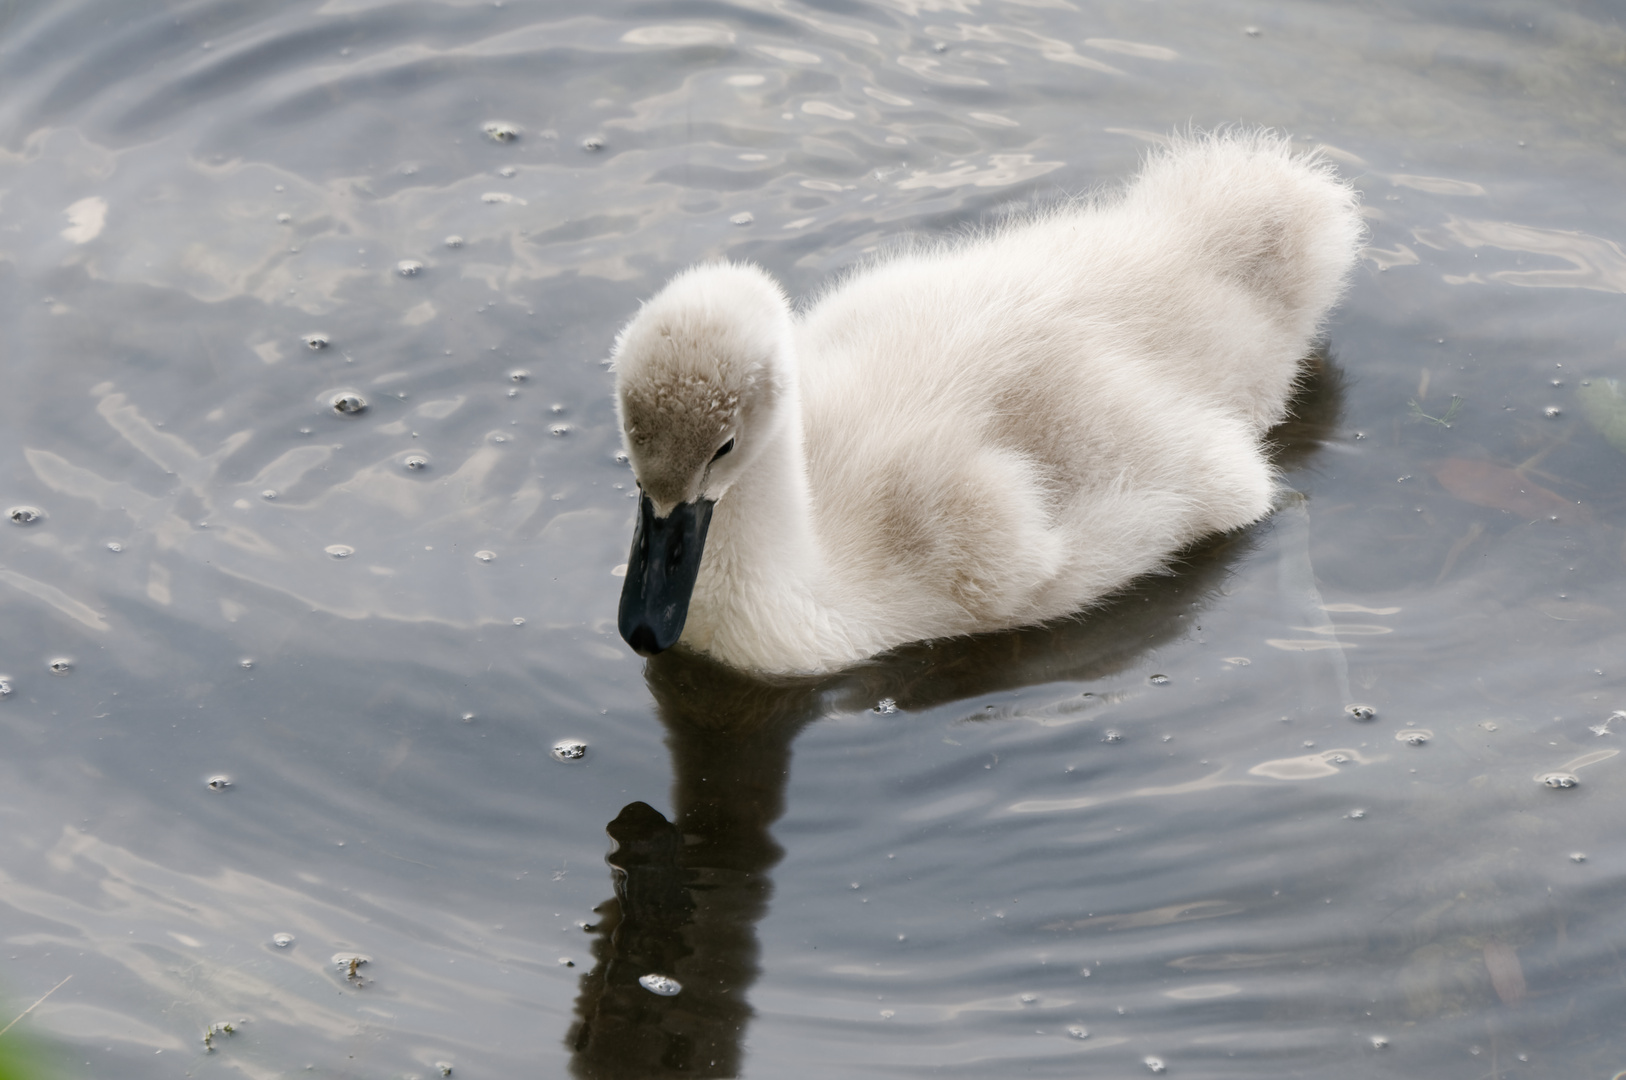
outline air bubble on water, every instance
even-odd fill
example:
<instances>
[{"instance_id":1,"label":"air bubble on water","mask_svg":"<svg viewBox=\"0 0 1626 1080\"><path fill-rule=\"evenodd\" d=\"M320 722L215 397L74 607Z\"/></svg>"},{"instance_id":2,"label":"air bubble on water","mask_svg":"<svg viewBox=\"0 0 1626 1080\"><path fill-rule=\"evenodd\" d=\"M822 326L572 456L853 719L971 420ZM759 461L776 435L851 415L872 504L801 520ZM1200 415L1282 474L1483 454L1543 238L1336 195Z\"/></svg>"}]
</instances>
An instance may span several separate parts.
<instances>
[{"instance_id":1,"label":"air bubble on water","mask_svg":"<svg viewBox=\"0 0 1626 1080\"><path fill-rule=\"evenodd\" d=\"M1348 756L1342 753L1334 753L1330 760L1335 764L1345 764L1350 760Z\"/></svg>"},{"instance_id":2,"label":"air bubble on water","mask_svg":"<svg viewBox=\"0 0 1626 1080\"><path fill-rule=\"evenodd\" d=\"M730 217L730 222L737 226L745 226L754 223L754 215L750 212L746 211L735 214Z\"/></svg>"},{"instance_id":3,"label":"air bubble on water","mask_svg":"<svg viewBox=\"0 0 1626 1080\"><path fill-rule=\"evenodd\" d=\"M613 456L613 460L618 464L624 465L628 464L629 460L627 453L623 450L617 450Z\"/></svg>"},{"instance_id":4,"label":"air bubble on water","mask_svg":"<svg viewBox=\"0 0 1626 1080\"><path fill-rule=\"evenodd\" d=\"M888 1009L880 1010L879 1014L882 1019L890 1019L895 1016L895 1010Z\"/></svg>"},{"instance_id":5,"label":"air bubble on water","mask_svg":"<svg viewBox=\"0 0 1626 1080\"><path fill-rule=\"evenodd\" d=\"M1555 378L1550 380L1550 385L1556 388L1564 386L1563 380Z\"/></svg>"},{"instance_id":6,"label":"air bubble on water","mask_svg":"<svg viewBox=\"0 0 1626 1080\"><path fill-rule=\"evenodd\" d=\"M521 136L521 130L519 126L508 121L496 120L486 121L482 126L482 130L486 136L494 141L504 143L515 141Z\"/></svg>"},{"instance_id":7,"label":"air bubble on water","mask_svg":"<svg viewBox=\"0 0 1626 1080\"><path fill-rule=\"evenodd\" d=\"M1123 741L1124 737L1123 733L1116 729L1109 728L1104 731L1101 741L1107 743L1117 743Z\"/></svg>"},{"instance_id":8,"label":"air bubble on water","mask_svg":"<svg viewBox=\"0 0 1626 1080\"><path fill-rule=\"evenodd\" d=\"M429 464L429 460L426 455L414 453L404 456L401 461L402 466L407 469L413 471L421 471L427 468Z\"/></svg>"},{"instance_id":9,"label":"air bubble on water","mask_svg":"<svg viewBox=\"0 0 1626 1080\"><path fill-rule=\"evenodd\" d=\"M1019 999L1023 1005L1032 1005L1038 1003L1038 997L1030 992L1019 995Z\"/></svg>"},{"instance_id":10,"label":"air bubble on water","mask_svg":"<svg viewBox=\"0 0 1626 1080\"><path fill-rule=\"evenodd\" d=\"M1251 666L1251 660L1246 657L1237 656L1235 657L1228 657L1223 659L1224 663L1237 667Z\"/></svg>"},{"instance_id":11,"label":"air bubble on water","mask_svg":"<svg viewBox=\"0 0 1626 1080\"><path fill-rule=\"evenodd\" d=\"M295 940L294 936L288 933L275 933L272 938L272 943L279 948L285 948L292 944Z\"/></svg>"},{"instance_id":12,"label":"air bubble on water","mask_svg":"<svg viewBox=\"0 0 1626 1080\"><path fill-rule=\"evenodd\" d=\"M67 658L56 658L49 661L47 667L52 674L61 676L69 674L72 670L73 666L73 662Z\"/></svg>"},{"instance_id":13,"label":"air bubble on water","mask_svg":"<svg viewBox=\"0 0 1626 1080\"><path fill-rule=\"evenodd\" d=\"M596 152L603 149L605 145L604 137L600 135L590 135L582 140L580 145L583 150L590 152Z\"/></svg>"},{"instance_id":14,"label":"air bubble on water","mask_svg":"<svg viewBox=\"0 0 1626 1080\"><path fill-rule=\"evenodd\" d=\"M513 617L511 620L512 625L519 627L525 625L526 620L522 617Z\"/></svg>"},{"instance_id":15,"label":"air bubble on water","mask_svg":"<svg viewBox=\"0 0 1626 1080\"><path fill-rule=\"evenodd\" d=\"M285 212L276 214L276 222L280 224L289 224L292 219L290 214Z\"/></svg>"},{"instance_id":16,"label":"air bubble on water","mask_svg":"<svg viewBox=\"0 0 1626 1080\"><path fill-rule=\"evenodd\" d=\"M1387 1049L1390 1044L1388 1037L1383 1035L1372 1035L1369 1040L1371 1046L1375 1049L1380 1050Z\"/></svg>"},{"instance_id":17,"label":"air bubble on water","mask_svg":"<svg viewBox=\"0 0 1626 1080\"><path fill-rule=\"evenodd\" d=\"M1348 812L1345 817L1351 820L1361 820L1365 818L1367 814L1366 810L1362 808L1355 808Z\"/></svg>"},{"instance_id":18,"label":"air bubble on water","mask_svg":"<svg viewBox=\"0 0 1626 1080\"><path fill-rule=\"evenodd\" d=\"M506 391L506 396L510 398L517 398L521 392L516 386L515 388L511 388Z\"/></svg>"},{"instance_id":19,"label":"air bubble on water","mask_svg":"<svg viewBox=\"0 0 1626 1080\"><path fill-rule=\"evenodd\" d=\"M1087 978L1092 976L1093 973L1091 968L1087 967L1083 967L1080 971L1080 975Z\"/></svg>"},{"instance_id":20,"label":"air bubble on water","mask_svg":"<svg viewBox=\"0 0 1626 1080\"><path fill-rule=\"evenodd\" d=\"M327 348L330 342L326 334L320 333L309 333L304 335L302 339L307 348L313 351L319 351Z\"/></svg>"},{"instance_id":21,"label":"air bubble on water","mask_svg":"<svg viewBox=\"0 0 1626 1080\"><path fill-rule=\"evenodd\" d=\"M1558 772L1551 772L1541 776L1537 779L1547 787L1554 789L1570 789L1578 786L1580 782L1577 776L1570 773Z\"/></svg>"},{"instance_id":22,"label":"air bubble on water","mask_svg":"<svg viewBox=\"0 0 1626 1080\"><path fill-rule=\"evenodd\" d=\"M397 262L396 266L396 270L399 275L403 277L409 277L418 275L424 268L424 264L416 260L405 259Z\"/></svg>"},{"instance_id":23,"label":"air bubble on water","mask_svg":"<svg viewBox=\"0 0 1626 1080\"><path fill-rule=\"evenodd\" d=\"M435 1066L442 1077L451 1077L454 1067L452 1063L444 1061L436 1061Z\"/></svg>"},{"instance_id":24,"label":"air bubble on water","mask_svg":"<svg viewBox=\"0 0 1626 1080\"><path fill-rule=\"evenodd\" d=\"M1163 674L1154 674L1148 677L1148 683L1159 686L1171 683L1169 677Z\"/></svg>"},{"instance_id":25,"label":"air bubble on water","mask_svg":"<svg viewBox=\"0 0 1626 1080\"><path fill-rule=\"evenodd\" d=\"M579 760L584 758L588 748L586 742L568 739L557 742L552 748L551 752L553 757L562 762Z\"/></svg>"},{"instance_id":26,"label":"air bubble on water","mask_svg":"<svg viewBox=\"0 0 1626 1080\"><path fill-rule=\"evenodd\" d=\"M1412 729L1404 729L1395 733L1395 739L1409 746L1417 747L1426 744L1431 738L1433 733L1429 729L1416 728Z\"/></svg>"},{"instance_id":27,"label":"air bubble on water","mask_svg":"<svg viewBox=\"0 0 1626 1080\"><path fill-rule=\"evenodd\" d=\"M489 437L491 442L499 444L509 442L509 436L500 432L494 432Z\"/></svg>"},{"instance_id":28,"label":"air bubble on water","mask_svg":"<svg viewBox=\"0 0 1626 1080\"><path fill-rule=\"evenodd\" d=\"M1573 862L1578 864L1586 862L1587 856L1585 852L1576 851L1569 854L1569 859Z\"/></svg>"},{"instance_id":29,"label":"air bubble on water","mask_svg":"<svg viewBox=\"0 0 1626 1080\"><path fill-rule=\"evenodd\" d=\"M1364 432L1357 431L1352 434L1355 441L1363 440L1367 437Z\"/></svg>"},{"instance_id":30,"label":"air bubble on water","mask_svg":"<svg viewBox=\"0 0 1626 1080\"><path fill-rule=\"evenodd\" d=\"M564 436L569 434L572 429L570 425L561 423L552 425L550 429L551 434L558 436Z\"/></svg>"},{"instance_id":31,"label":"air bubble on water","mask_svg":"<svg viewBox=\"0 0 1626 1080\"><path fill-rule=\"evenodd\" d=\"M1081 1025L1071 1025L1066 1030L1068 1036L1074 1039L1081 1040L1087 1040L1090 1036L1089 1031Z\"/></svg>"},{"instance_id":32,"label":"air bubble on water","mask_svg":"<svg viewBox=\"0 0 1626 1080\"><path fill-rule=\"evenodd\" d=\"M517 169L511 165L505 165L497 170L499 176L506 178L513 178L517 173Z\"/></svg>"},{"instance_id":33,"label":"air bubble on water","mask_svg":"<svg viewBox=\"0 0 1626 1080\"><path fill-rule=\"evenodd\" d=\"M330 398L330 406L336 412L342 415L357 415L363 412L368 408L368 404L362 396L354 392L342 392Z\"/></svg>"},{"instance_id":34,"label":"air bubble on water","mask_svg":"<svg viewBox=\"0 0 1626 1080\"><path fill-rule=\"evenodd\" d=\"M677 995L682 989L681 984L676 980L668 976L653 973L639 976L638 982L647 990L659 996L668 997Z\"/></svg>"},{"instance_id":35,"label":"air bubble on water","mask_svg":"<svg viewBox=\"0 0 1626 1080\"><path fill-rule=\"evenodd\" d=\"M1144 1059L1144 1064L1153 1074L1160 1074L1166 1071L1166 1065L1161 1059L1154 1056L1150 1056Z\"/></svg>"},{"instance_id":36,"label":"air bubble on water","mask_svg":"<svg viewBox=\"0 0 1626 1080\"><path fill-rule=\"evenodd\" d=\"M486 563L493 561L496 557L495 553L489 550L480 550L475 553L474 557L479 561Z\"/></svg>"},{"instance_id":37,"label":"air bubble on water","mask_svg":"<svg viewBox=\"0 0 1626 1080\"><path fill-rule=\"evenodd\" d=\"M29 525L35 523L44 517L43 511L33 506L22 505L9 508L6 515L16 525Z\"/></svg>"},{"instance_id":38,"label":"air bubble on water","mask_svg":"<svg viewBox=\"0 0 1626 1080\"><path fill-rule=\"evenodd\" d=\"M1344 712L1352 719L1362 722L1370 721L1376 717L1376 709L1370 705L1355 703L1346 706Z\"/></svg>"},{"instance_id":39,"label":"air bubble on water","mask_svg":"<svg viewBox=\"0 0 1626 1080\"><path fill-rule=\"evenodd\" d=\"M527 369L517 368L510 371L508 374L510 381L517 383L525 383L531 376L531 372Z\"/></svg>"},{"instance_id":40,"label":"air bubble on water","mask_svg":"<svg viewBox=\"0 0 1626 1080\"><path fill-rule=\"evenodd\" d=\"M121 553L123 550L123 545L116 541L111 541L106 544L106 549L113 553Z\"/></svg>"},{"instance_id":41,"label":"air bubble on water","mask_svg":"<svg viewBox=\"0 0 1626 1080\"><path fill-rule=\"evenodd\" d=\"M232 780L227 776L222 774L211 776L206 782L208 789L216 791L222 791L228 788L232 785Z\"/></svg>"},{"instance_id":42,"label":"air bubble on water","mask_svg":"<svg viewBox=\"0 0 1626 1080\"><path fill-rule=\"evenodd\" d=\"M325 553L336 559L343 559L355 554L355 549L349 545L341 544L328 545L324 549Z\"/></svg>"},{"instance_id":43,"label":"air bubble on water","mask_svg":"<svg viewBox=\"0 0 1626 1080\"><path fill-rule=\"evenodd\" d=\"M248 670L254 668L255 661L251 658L243 658L239 660L239 667Z\"/></svg>"},{"instance_id":44,"label":"air bubble on water","mask_svg":"<svg viewBox=\"0 0 1626 1080\"><path fill-rule=\"evenodd\" d=\"M1543 409L1544 416L1555 419L1562 416L1562 410L1559 406L1551 405Z\"/></svg>"},{"instance_id":45,"label":"air bubble on water","mask_svg":"<svg viewBox=\"0 0 1626 1080\"><path fill-rule=\"evenodd\" d=\"M465 712L460 716L463 723L472 723L476 718L476 714L472 712Z\"/></svg>"},{"instance_id":46,"label":"air bubble on water","mask_svg":"<svg viewBox=\"0 0 1626 1080\"><path fill-rule=\"evenodd\" d=\"M9 697L13 692L13 688L9 676L0 676L0 698Z\"/></svg>"},{"instance_id":47,"label":"air bubble on water","mask_svg":"<svg viewBox=\"0 0 1626 1080\"><path fill-rule=\"evenodd\" d=\"M1250 25L1243 28L1245 35L1252 37L1261 37L1262 31L1260 27Z\"/></svg>"},{"instance_id":48,"label":"air bubble on water","mask_svg":"<svg viewBox=\"0 0 1626 1080\"><path fill-rule=\"evenodd\" d=\"M450 249L457 249L462 247L465 242L463 237L457 234L453 234L445 237L443 241L444 246Z\"/></svg>"},{"instance_id":49,"label":"air bubble on water","mask_svg":"<svg viewBox=\"0 0 1626 1080\"><path fill-rule=\"evenodd\" d=\"M872 712L881 715L890 715L896 713L898 708L894 699L890 698L882 698L871 710Z\"/></svg>"},{"instance_id":50,"label":"air bubble on water","mask_svg":"<svg viewBox=\"0 0 1626 1080\"><path fill-rule=\"evenodd\" d=\"M1494 732L1499 729L1497 724L1494 721L1487 720L1479 722L1478 726L1483 730L1490 732Z\"/></svg>"}]
</instances>

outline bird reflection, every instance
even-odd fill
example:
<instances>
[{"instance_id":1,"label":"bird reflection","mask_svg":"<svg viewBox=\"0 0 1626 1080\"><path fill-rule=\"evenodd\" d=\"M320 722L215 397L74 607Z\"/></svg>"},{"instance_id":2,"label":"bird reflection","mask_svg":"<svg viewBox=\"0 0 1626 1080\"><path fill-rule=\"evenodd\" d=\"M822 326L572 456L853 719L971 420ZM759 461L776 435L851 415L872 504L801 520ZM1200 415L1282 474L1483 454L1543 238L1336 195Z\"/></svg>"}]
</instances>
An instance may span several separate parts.
<instances>
[{"instance_id":1,"label":"bird reflection","mask_svg":"<svg viewBox=\"0 0 1626 1080\"><path fill-rule=\"evenodd\" d=\"M1189 552L1172 574L1140 581L1085 617L1022 630L910 645L855 669L819 679L765 681L678 649L650 659L645 673L675 766L671 821L645 802L631 802L608 825L613 896L596 909L591 969L582 976L571 1032L572 1072L581 1080L637 1080L673 1076L722 1078L740 1075L745 1034L752 1012L746 996L759 970L756 928L772 897L771 871L784 853L769 831L783 811L793 740L805 726L825 715L858 711L890 697L901 711L924 709L973 696L1042 683L1104 679L1134 666L1142 654L1187 632L1190 614L1217 594L1234 561L1249 548L1251 531L1217 538ZM1341 373L1323 356L1313 358L1292 419L1273 432L1279 467L1301 465L1338 422L1342 400ZM677 980L678 992L664 995L638 981L653 974Z\"/></svg>"}]
</instances>

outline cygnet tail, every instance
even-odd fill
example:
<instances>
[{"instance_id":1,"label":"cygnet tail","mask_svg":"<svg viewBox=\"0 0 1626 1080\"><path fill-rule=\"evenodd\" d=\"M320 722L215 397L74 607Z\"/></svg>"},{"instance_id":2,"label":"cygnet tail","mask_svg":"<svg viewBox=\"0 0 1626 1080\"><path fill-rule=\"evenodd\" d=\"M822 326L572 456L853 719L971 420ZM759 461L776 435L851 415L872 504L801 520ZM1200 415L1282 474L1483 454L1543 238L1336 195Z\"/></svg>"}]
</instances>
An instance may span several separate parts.
<instances>
[{"instance_id":1,"label":"cygnet tail","mask_svg":"<svg viewBox=\"0 0 1626 1080\"><path fill-rule=\"evenodd\" d=\"M1149 159L1126 201L1156 208L1180 221L1176 228L1189 245L1187 252L1254 294L1287 333L1309 343L1342 293L1365 236L1357 194L1318 154L1295 155L1288 138L1263 130L1227 130L1216 134L1179 136Z\"/></svg>"}]
</instances>

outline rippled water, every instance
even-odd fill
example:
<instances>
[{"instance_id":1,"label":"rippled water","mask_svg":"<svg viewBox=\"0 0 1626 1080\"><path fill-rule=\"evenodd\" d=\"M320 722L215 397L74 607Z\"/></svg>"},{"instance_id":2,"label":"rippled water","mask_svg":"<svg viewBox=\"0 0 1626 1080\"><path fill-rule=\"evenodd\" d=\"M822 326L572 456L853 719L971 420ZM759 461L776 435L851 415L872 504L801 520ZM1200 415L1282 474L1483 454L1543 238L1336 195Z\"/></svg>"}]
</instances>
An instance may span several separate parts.
<instances>
[{"instance_id":1,"label":"rippled water","mask_svg":"<svg viewBox=\"0 0 1626 1080\"><path fill-rule=\"evenodd\" d=\"M1483 1077L1607 1077L1626 1066L1620 1023L1626 698L1626 407L1622 293L1626 293L1626 33L1611 5L1461 2L1390 5L940 0L563 5L405 0L150 5L70 0L11 4L0 17L0 301L6 332L0 501L27 511L0 523L0 936L1 1024L58 986L17 1024L71 1076L882 1076ZM819 684L763 685L675 654L643 667L612 625L632 516L602 362L616 326L674 270L715 254L758 260L802 294L869 252L1115 182L1168 130L1229 121L1276 125L1331 154L1364 191L1372 243L1296 421L1278 434L1288 496L1278 515L1077 624L918 648Z\"/></svg>"}]
</instances>

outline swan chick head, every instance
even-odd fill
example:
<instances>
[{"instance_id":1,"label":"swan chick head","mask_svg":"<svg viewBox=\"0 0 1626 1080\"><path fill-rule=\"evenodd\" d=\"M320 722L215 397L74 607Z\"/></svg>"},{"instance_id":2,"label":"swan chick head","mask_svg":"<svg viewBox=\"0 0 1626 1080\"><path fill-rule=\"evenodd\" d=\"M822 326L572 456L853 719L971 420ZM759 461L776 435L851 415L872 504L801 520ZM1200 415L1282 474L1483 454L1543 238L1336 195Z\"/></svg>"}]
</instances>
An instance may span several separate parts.
<instances>
[{"instance_id":1,"label":"swan chick head","mask_svg":"<svg viewBox=\"0 0 1626 1080\"><path fill-rule=\"evenodd\" d=\"M780 406L790 387L791 312L782 289L765 271L746 264L714 263L694 267L678 275L640 309L618 335L612 352L618 413L627 454L639 484L662 518L679 504L720 498L759 452L783 411Z\"/></svg>"}]
</instances>

